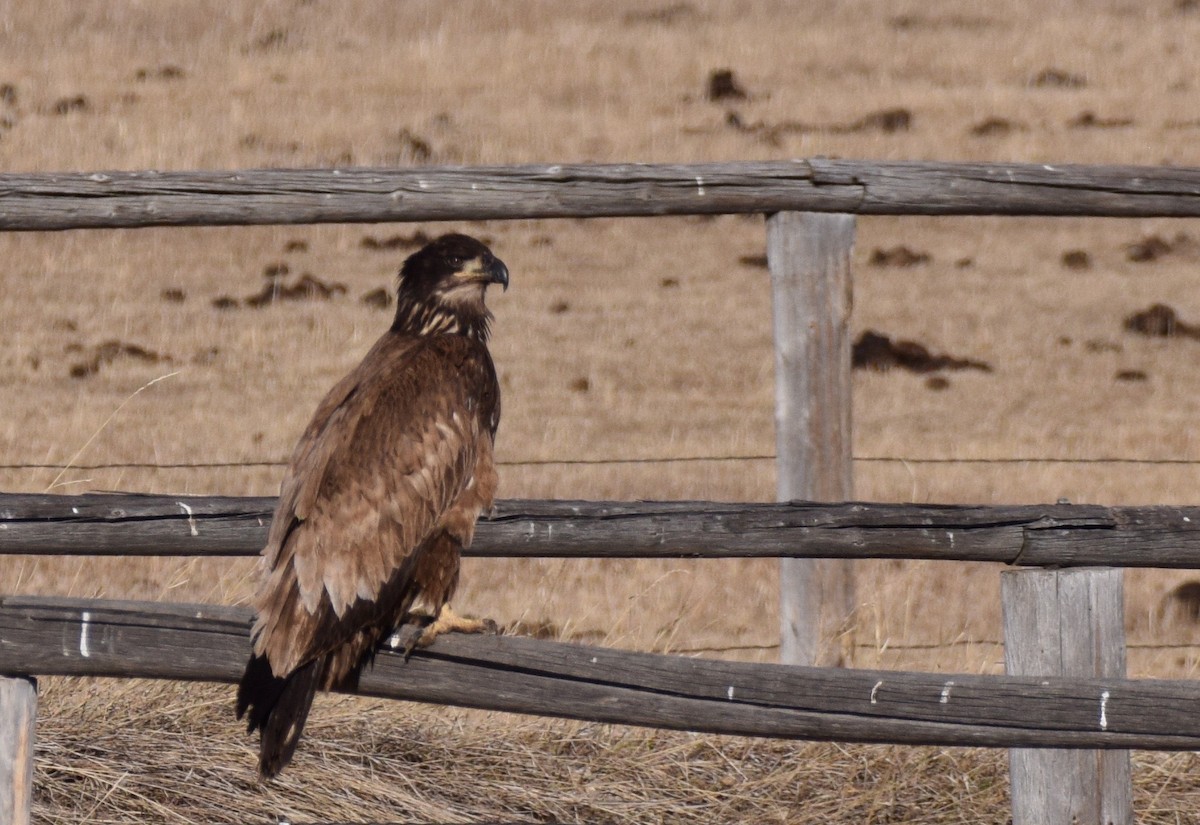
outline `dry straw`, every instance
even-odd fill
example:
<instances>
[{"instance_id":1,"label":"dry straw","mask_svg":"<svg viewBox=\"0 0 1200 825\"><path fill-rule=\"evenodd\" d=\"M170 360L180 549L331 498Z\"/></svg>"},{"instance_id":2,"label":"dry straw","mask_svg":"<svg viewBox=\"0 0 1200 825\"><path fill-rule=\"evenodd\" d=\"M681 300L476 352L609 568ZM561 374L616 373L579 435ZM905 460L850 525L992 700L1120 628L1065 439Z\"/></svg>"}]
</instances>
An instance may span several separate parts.
<instances>
[{"instance_id":1,"label":"dry straw","mask_svg":"<svg viewBox=\"0 0 1200 825\"><path fill-rule=\"evenodd\" d=\"M266 785L256 780L254 742L232 718L230 687L129 681L117 683L58 678L43 680L37 759L36 823L191 823L274 821L278 816L306 822L585 822L944 823L1008 821L1007 755L1002 750L856 746L707 736L524 717L346 697L320 697L297 759L279 779ZM1142 822L1186 822L1177 813L1200 809L1200 764L1192 754L1134 754L1135 804Z\"/></svg>"}]
</instances>

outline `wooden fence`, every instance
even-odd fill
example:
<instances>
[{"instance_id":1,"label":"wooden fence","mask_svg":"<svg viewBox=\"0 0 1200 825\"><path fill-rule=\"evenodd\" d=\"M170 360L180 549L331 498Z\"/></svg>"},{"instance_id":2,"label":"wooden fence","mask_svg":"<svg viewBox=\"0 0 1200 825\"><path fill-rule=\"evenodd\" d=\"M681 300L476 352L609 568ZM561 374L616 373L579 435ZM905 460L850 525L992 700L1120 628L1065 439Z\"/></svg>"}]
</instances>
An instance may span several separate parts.
<instances>
[{"instance_id":1,"label":"wooden fence","mask_svg":"<svg viewBox=\"0 0 1200 825\"><path fill-rule=\"evenodd\" d=\"M1200 217L1200 169L882 162L814 159L760 163L0 175L0 230L61 230L85 228L764 213L774 304L777 448L780 504L505 502L480 525L473 553L481 555L634 556L781 556L781 649L784 662L807 665L840 661L825 641L837 635L854 603L850 558L983 559L1024 566L1076 567L1003 573L1007 677L987 677L706 662L518 639L446 639L408 662L382 654L361 690L378 695L589 719L719 732L856 741L1011 747L1014 822L1132 822L1127 748L1198 749L1200 734L1194 715L1200 687L1190 682L1124 679L1120 565L1200 568L1199 511L1193 508L1113 508L1058 505L992 508L796 503L851 500L849 340L854 214ZM247 650L248 616L232 608L0 598L0 672L19 677L0 680L0 820L21 822L28 814L34 693L28 676L64 673L229 681L238 677ZM199 499L153 496L0 496L0 553L236 555L258 552L270 516L272 499Z\"/></svg>"},{"instance_id":2,"label":"wooden fence","mask_svg":"<svg viewBox=\"0 0 1200 825\"><path fill-rule=\"evenodd\" d=\"M1190 750L1200 745L1200 683L1185 681L986 676L740 663L624 651L516 637L467 636L450 635L405 662L403 655L383 650L361 679L359 694L502 711L726 734L918 745ZM45 675L129 677L236 683L244 670L249 647L250 610L223 606L65 599L0 597L0 672L32 671Z\"/></svg>"},{"instance_id":3,"label":"wooden fence","mask_svg":"<svg viewBox=\"0 0 1200 825\"><path fill-rule=\"evenodd\" d=\"M789 161L688 164L538 165L494 167L426 167L411 169L284 169L190 172L137 172L0 174L0 230L50 230L126 227L610 217L792 212L819 212L861 215L1017 215L1131 217L1200 217L1200 169L1152 167L922 162L872 162L832 159L806 159Z\"/></svg>"},{"instance_id":4,"label":"wooden fence","mask_svg":"<svg viewBox=\"0 0 1200 825\"><path fill-rule=\"evenodd\" d=\"M1071 567L1092 566L1200 569L1200 506L1108 506L1063 504L995 506L788 502L762 503L501 500L479 521L472 545L463 554L478 557L640 558L741 558L928 559L946 561L994 562L1023 567ZM78 495L0 494L0 555L189 556L256 556L264 546L276 499L272 497L201 497L103 493Z\"/></svg>"}]
</instances>

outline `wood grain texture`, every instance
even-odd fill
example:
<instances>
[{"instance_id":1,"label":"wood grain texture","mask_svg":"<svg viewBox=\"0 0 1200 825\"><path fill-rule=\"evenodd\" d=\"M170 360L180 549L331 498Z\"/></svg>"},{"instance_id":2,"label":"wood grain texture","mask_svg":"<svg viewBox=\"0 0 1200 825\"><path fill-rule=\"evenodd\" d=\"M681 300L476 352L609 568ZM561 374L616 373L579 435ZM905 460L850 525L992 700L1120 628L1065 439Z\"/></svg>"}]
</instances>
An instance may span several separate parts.
<instances>
[{"instance_id":1,"label":"wood grain texture","mask_svg":"<svg viewBox=\"0 0 1200 825\"><path fill-rule=\"evenodd\" d=\"M1200 169L1163 167L864 161L804 158L790 161L675 164L528 165L523 166L313 169L268 169L229 171L0 174L0 230L59 230L76 228L377 222L752 213L800 211L864 214L983 215L1200 216Z\"/></svg>"},{"instance_id":2,"label":"wood grain texture","mask_svg":"<svg viewBox=\"0 0 1200 825\"><path fill-rule=\"evenodd\" d=\"M1060 504L995 506L788 502L770 503L572 501L568 500L506 500L481 519L469 555L499 557L652 558L786 557L793 558L892 558L987 561L1028 566L1110 566L1200 569L1200 507L1114 507ZM252 556L264 546L275 498L196 497L101 494L80 495L0 494L0 554L81 555Z\"/></svg>"},{"instance_id":3,"label":"wood grain texture","mask_svg":"<svg viewBox=\"0 0 1200 825\"><path fill-rule=\"evenodd\" d=\"M1200 683L1184 681L992 676L814 668L742 663L640 653L514 637L451 635L406 661L384 650L364 675L358 692L372 696L595 721L718 733L855 742L1013 747L1068 747L1188 750L1200 748ZM63 674L236 682L249 652L250 611L233 607L10 597L0 598L0 673ZM1101 697L1105 695L1106 727L1098 725Z\"/></svg>"},{"instance_id":4,"label":"wood grain texture","mask_svg":"<svg viewBox=\"0 0 1200 825\"><path fill-rule=\"evenodd\" d=\"M23 677L9 678L0 677L0 822L15 825L29 825L31 814L33 768L37 698L36 684L32 679Z\"/></svg>"},{"instance_id":5,"label":"wood grain texture","mask_svg":"<svg viewBox=\"0 0 1200 825\"><path fill-rule=\"evenodd\" d=\"M1122 570L1084 568L1071 570L1026 570L1002 572L1002 590L1006 672L1013 675L1066 676L1124 679L1126 669ZM1044 750L1014 749L1009 752L1013 825L1133 825L1132 782L1128 751ZM1103 696L1097 723L1107 727L1107 697Z\"/></svg>"},{"instance_id":6,"label":"wood grain texture","mask_svg":"<svg viewBox=\"0 0 1200 825\"><path fill-rule=\"evenodd\" d=\"M778 500L845 501L852 498L851 365L850 315L852 306L851 256L855 234L855 219L852 215L780 212L767 219L767 255L773 292L777 493ZM851 660L853 640L848 634L855 605L852 561L844 559L782 559L780 574L781 662L806 665L845 665Z\"/></svg>"}]
</instances>

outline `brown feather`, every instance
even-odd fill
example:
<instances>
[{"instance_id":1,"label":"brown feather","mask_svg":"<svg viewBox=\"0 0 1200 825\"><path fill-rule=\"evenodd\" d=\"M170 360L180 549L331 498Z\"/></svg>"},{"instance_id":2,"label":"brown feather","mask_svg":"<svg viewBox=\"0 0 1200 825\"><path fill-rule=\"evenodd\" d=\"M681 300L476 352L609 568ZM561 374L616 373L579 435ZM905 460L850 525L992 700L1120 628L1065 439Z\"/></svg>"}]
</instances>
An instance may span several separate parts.
<instances>
[{"instance_id":1,"label":"brown feather","mask_svg":"<svg viewBox=\"0 0 1200 825\"><path fill-rule=\"evenodd\" d=\"M335 629L355 600L376 601L389 578L442 524L460 546L469 544L479 510L491 506L496 486L489 421L497 396L494 368L483 345L458 335L416 339L387 332L355 370L330 393L303 437L282 486L281 497L263 556L271 571L256 600L255 653L266 657L277 675L283 675L349 638L353 628ZM485 398L492 402L478 404L468 413L467 398ZM344 674L330 673L333 683Z\"/></svg>"}]
</instances>

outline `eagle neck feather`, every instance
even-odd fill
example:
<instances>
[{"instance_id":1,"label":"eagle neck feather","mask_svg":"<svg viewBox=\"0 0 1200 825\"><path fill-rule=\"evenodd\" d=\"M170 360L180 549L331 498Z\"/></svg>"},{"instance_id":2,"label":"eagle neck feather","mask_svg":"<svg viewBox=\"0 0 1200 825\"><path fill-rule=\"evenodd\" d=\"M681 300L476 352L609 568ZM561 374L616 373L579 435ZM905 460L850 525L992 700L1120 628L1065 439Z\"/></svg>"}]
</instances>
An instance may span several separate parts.
<instances>
[{"instance_id":1,"label":"eagle neck feather","mask_svg":"<svg viewBox=\"0 0 1200 825\"><path fill-rule=\"evenodd\" d=\"M459 334L486 344L488 339L492 314L482 304L477 312L462 306L454 307L441 303L417 300L403 294L398 297L396 316L391 331L418 336L427 336L445 334Z\"/></svg>"}]
</instances>

